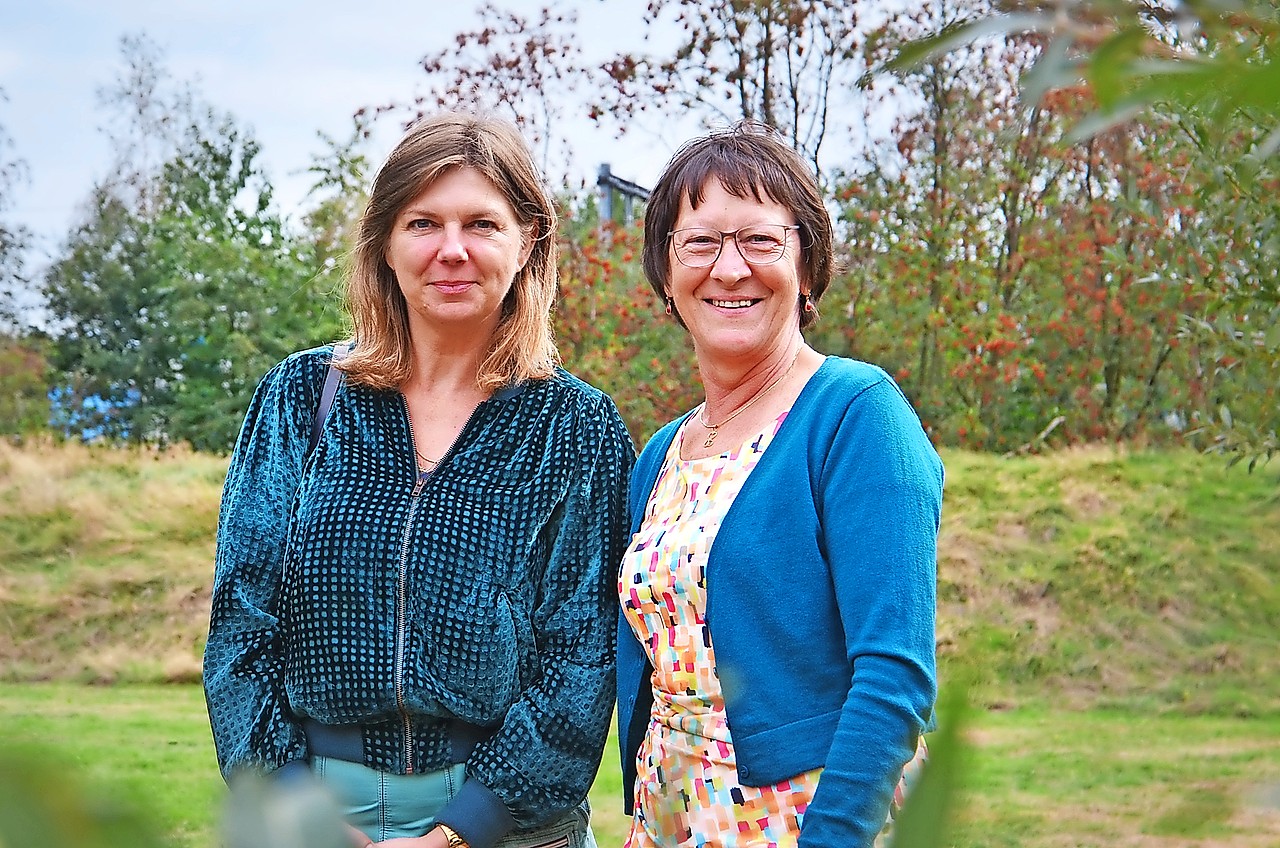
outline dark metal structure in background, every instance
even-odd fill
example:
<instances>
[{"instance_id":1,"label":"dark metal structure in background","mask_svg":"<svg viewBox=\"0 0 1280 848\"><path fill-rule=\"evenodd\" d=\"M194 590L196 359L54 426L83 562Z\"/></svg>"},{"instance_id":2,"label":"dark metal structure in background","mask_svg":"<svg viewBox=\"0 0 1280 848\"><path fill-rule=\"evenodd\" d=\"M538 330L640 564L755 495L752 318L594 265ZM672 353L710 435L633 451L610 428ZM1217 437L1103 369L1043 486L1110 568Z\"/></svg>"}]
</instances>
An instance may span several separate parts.
<instances>
[{"instance_id":1,"label":"dark metal structure in background","mask_svg":"<svg viewBox=\"0 0 1280 848\"><path fill-rule=\"evenodd\" d=\"M600 220L613 220L621 225L634 223L637 204L648 200L650 192L642 186L616 176L612 172L608 163L599 165L597 183L601 195Z\"/></svg>"}]
</instances>

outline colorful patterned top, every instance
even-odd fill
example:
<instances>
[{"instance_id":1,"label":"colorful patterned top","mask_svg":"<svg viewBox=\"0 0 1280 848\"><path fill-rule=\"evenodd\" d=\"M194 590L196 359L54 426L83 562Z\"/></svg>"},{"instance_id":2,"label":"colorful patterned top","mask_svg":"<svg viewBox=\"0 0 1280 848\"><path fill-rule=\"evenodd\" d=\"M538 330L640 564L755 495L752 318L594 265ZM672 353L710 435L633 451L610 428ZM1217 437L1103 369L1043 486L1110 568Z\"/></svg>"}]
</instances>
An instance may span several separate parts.
<instances>
[{"instance_id":1,"label":"colorful patterned top","mask_svg":"<svg viewBox=\"0 0 1280 848\"><path fill-rule=\"evenodd\" d=\"M705 622L707 557L723 517L785 418L786 412L760 433L725 454L686 461L679 456L684 431L673 441L645 511L643 522L623 561L619 585L623 612L653 662L655 699L649 729L639 754L634 817L626 848L795 846L803 814L814 794L821 768L772 786L754 787L740 785L714 654Z\"/></svg>"}]
</instances>

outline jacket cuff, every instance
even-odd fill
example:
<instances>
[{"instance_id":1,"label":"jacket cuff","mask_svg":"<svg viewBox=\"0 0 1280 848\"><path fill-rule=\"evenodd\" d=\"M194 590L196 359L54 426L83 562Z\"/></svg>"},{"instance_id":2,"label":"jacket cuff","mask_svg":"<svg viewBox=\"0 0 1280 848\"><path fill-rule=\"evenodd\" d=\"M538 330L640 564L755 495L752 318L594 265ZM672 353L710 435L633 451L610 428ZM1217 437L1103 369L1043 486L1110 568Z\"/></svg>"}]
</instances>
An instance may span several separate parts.
<instances>
[{"instance_id":1,"label":"jacket cuff","mask_svg":"<svg viewBox=\"0 0 1280 848\"><path fill-rule=\"evenodd\" d=\"M435 818L438 823L446 824L461 836L471 848L492 848L509 832L515 828L516 822L508 809L494 793L476 779L466 779L458 793L440 812Z\"/></svg>"}]
</instances>

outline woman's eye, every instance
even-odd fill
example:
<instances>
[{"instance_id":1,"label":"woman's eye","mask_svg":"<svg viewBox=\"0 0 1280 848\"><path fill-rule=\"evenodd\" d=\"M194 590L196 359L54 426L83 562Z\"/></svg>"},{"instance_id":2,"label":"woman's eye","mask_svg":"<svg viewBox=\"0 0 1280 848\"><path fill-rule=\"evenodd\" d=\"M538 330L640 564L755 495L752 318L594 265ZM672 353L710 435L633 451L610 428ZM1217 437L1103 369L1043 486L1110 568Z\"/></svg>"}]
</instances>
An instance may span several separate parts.
<instances>
[{"instance_id":1,"label":"woman's eye","mask_svg":"<svg viewBox=\"0 0 1280 848\"><path fill-rule=\"evenodd\" d=\"M408 224L408 229L416 231L428 231L435 227L435 223L428 219L413 219Z\"/></svg>"},{"instance_id":2,"label":"woman's eye","mask_svg":"<svg viewBox=\"0 0 1280 848\"><path fill-rule=\"evenodd\" d=\"M480 232L489 233L497 231L498 229L496 222L485 219L481 219L476 221L472 222L472 228Z\"/></svg>"}]
</instances>

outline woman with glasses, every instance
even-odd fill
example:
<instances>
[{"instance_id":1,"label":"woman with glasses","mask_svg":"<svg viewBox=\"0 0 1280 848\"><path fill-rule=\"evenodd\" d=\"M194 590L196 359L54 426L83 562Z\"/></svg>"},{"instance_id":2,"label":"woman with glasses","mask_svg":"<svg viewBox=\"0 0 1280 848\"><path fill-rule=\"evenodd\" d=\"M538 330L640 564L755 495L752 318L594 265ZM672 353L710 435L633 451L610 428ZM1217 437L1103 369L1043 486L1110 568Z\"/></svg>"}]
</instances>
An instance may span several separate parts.
<instances>
[{"instance_id":1,"label":"woman with glasses","mask_svg":"<svg viewBox=\"0 0 1280 848\"><path fill-rule=\"evenodd\" d=\"M819 354L802 337L832 276L832 227L819 190L805 162L763 126L747 124L694 140L675 153L650 196L645 222L644 265L651 286L692 339L706 400L652 437L633 472L629 503L632 537L619 574L618 718L625 792L632 819L628 848L791 846L850 848L873 845L903 789L903 775L922 761L921 733L931 726L936 692L934 637L936 547L944 470L914 411L889 375L871 364Z\"/></svg>"}]
</instances>

